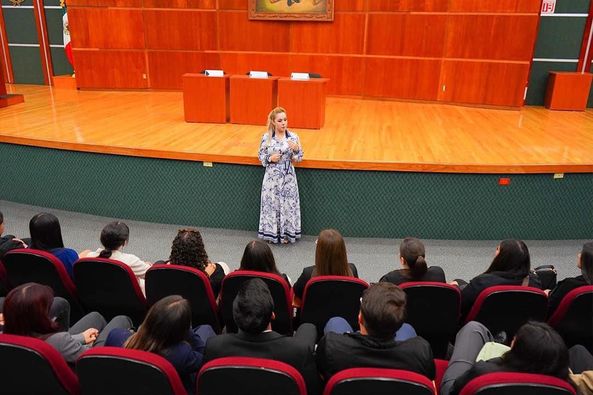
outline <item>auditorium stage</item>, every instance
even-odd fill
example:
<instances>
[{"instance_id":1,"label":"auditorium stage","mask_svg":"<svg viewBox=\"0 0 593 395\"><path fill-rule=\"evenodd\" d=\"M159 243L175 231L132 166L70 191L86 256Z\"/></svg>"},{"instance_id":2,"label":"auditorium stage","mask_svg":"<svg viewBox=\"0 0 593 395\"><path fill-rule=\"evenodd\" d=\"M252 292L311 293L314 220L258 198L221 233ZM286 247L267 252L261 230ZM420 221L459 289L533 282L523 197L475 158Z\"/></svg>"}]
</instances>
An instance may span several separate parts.
<instances>
[{"instance_id":1,"label":"auditorium stage","mask_svg":"<svg viewBox=\"0 0 593 395\"><path fill-rule=\"evenodd\" d=\"M327 101L325 126L319 130L296 129L304 147L305 159L298 167L315 169L368 170L418 172L518 174L541 173L593 173L593 111L579 112L558 112L539 107L525 107L520 110L488 109L428 103L368 100L330 97ZM0 142L68 150L143 157L249 165L257 165L257 149L264 126L186 123L183 118L182 92L152 91L81 91L29 85L8 85L9 93L22 93L26 103L0 109Z\"/></svg>"}]
</instances>

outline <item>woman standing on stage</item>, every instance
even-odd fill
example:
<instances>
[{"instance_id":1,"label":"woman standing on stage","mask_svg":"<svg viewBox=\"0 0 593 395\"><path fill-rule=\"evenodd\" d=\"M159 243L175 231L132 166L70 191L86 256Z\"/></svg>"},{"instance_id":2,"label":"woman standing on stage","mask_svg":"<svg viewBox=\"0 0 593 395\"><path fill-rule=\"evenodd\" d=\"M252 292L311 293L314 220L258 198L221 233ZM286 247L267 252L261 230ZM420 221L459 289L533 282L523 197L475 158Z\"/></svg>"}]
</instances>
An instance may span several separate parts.
<instances>
[{"instance_id":1,"label":"woman standing on stage","mask_svg":"<svg viewBox=\"0 0 593 395\"><path fill-rule=\"evenodd\" d=\"M298 136L287 129L287 119L286 112L282 107L277 107L269 113L267 124L268 130L262 137L258 155L260 161L266 169L262 185L260 217L258 237L272 243L293 243L301 237L301 228L300 207L298 187L295 171L293 164L302 160L303 153Z\"/></svg>"}]
</instances>

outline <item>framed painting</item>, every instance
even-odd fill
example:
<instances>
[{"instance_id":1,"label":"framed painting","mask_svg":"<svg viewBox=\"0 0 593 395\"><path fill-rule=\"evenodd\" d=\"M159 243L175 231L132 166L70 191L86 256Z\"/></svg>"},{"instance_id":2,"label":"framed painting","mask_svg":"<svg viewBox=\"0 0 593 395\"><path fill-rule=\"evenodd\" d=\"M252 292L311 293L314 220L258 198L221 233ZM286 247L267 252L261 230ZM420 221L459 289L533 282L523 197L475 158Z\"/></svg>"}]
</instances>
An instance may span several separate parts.
<instances>
[{"instance_id":1,"label":"framed painting","mask_svg":"<svg viewBox=\"0 0 593 395\"><path fill-rule=\"evenodd\" d=\"M249 19L264 20L312 21L333 21L334 9L334 0L249 0L248 6L249 8Z\"/></svg>"}]
</instances>

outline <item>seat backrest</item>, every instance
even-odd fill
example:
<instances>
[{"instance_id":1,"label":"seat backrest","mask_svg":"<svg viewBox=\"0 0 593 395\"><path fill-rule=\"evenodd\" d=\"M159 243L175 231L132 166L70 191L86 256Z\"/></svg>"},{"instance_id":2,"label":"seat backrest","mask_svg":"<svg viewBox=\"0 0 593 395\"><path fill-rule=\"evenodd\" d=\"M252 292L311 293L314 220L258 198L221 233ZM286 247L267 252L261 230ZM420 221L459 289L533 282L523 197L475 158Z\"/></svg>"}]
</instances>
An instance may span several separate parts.
<instances>
[{"instance_id":1,"label":"seat backrest","mask_svg":"<svg viewBox=\"0 0 593 395\"><path fill-rule=\"evenodd\" d=\"M117 315L126 315L131 318L136 326L140 324L144 318L147 308L146 301L138 282L131 268L119 261L101 258L80 258L74 265L74 281L79 293L79 298L87 311L98 311L108 320Z\"/></svg>"},{"instance_id":2,"label":"seat backrest","mask_svg":"<svg viewBox=\"0 0 593 395\"><path fill-rule=\"evenodd\" d=\"M363 291L369 287L366 282L358 278L341 276L318 276L310 279L305 286L302 303L301 312L301 322L307 322L315 324L320 335L323 331L323 329L329 319L336 316L346 319L353 329L358 330L358 316L360 309L360 301Z\"/></svg>"},{"instance_id":3,"label":"seat backrest","mask_svg":"<svg viewBox=\"0 0 593 395\"><path fill-rule=\"evenodd\" d=\"M476 394L483 395L572 395L576 394L574 388L565 381L555 377L535 374L502 372L482 375L468 382L461 390L460 395L472 395Z\"/></svg>"},{"instance_id":4,"label":"seat backrest","mask_svg":"<svg viewBox=\"0 0 593 395\"><path fill-rule=\"evenodd\" d=\"M593 285L579 287L572 290L563 297L559 305L547 322L559 332L569 347L575 344L581 344L590 349L593 349Z\"/></svg>"},{"instance_id":5,"label":"seat backrest","mask_svg":"<svg viewBox=\"0 0 593 395\"><path fill-rule=\"evenodd\" d=\"M519 327L530 320L540 321L544 321L547 313L547 295L541 290L534 287L505 285L506 286L495 286L484 289L478 296L466 318L465 323L474 320L482 323L494 334L505 331L509 340L513 337Z\"/></svg>"},{"instance_id":6,"label":"seat backrest","mask_svg":"<svg viewBox=\"0 0 593 395\"><path fill-rule=\"evenodd\" d=\"M79 394L79 389L78 379L57 350L45 342L35 338L3 334L0 334L0 369L1 375L0 392L4 394L35 394L46 395Z\"/></svg>"},{"instance_id":7,"label":"seat backrest","mask_svg":"<svg viewBox=\"0 0 593 395\"><path fill-rule=\"evenodd\" d=\"M262 395L307 395L306 388L302 375L293 367L285 363L268 359L241 357L226 357L213 360L205 364L199 372L197 382L197 394L202 395L219 395L223 394L244 395L251 395L255 394Z\"/></svg>"},{"instance_id":8,"label":"seat backrest","mask_svg":"<svg viewBox=\"0 0 593 395\"><path fill-rule=\"evenodd\" d=\"M6 253L2 261L7 275L8 282L10 287L16 287L25 283L33 282L49 286L54 290L55 296L59 296L69 300L76 297L76 288L61 261L51 253L45 251L32 249L15 249Z\"/></svg>"},{"instance_id":9,"label":"seat backrest","mask_svg":"<svg viewBox=\"0 0 593 395\"><path fill-rule=\"evenodd\" d=\"M220 309L222 318L227 332L237 332L237 327L233 318L233 302L239 290L244 282L254 278L260 278L265 282L269 289L274 301L274 308L275 318L272 322L272 329L279 333L288 335L292 335L292 295L290 287L284 278L276 274L253 271L238 270L228 274L223 280L220 297Z\"/></svg>"},{"instance_id":10,"label":"seat backrest","mask_svg":"<svg viewBox=\"0 0 593 395\"><path fill-rule=\"evenodd\" d=\"M353 368L341 371L330 378L325 387L323 395L341 395L362 394L385 395L403 394L410 395L436 395L434 385L431 380L417 373L403 370L375 368Z\"/></svg>"},{"instance_id":11,"label":"seat backrest","mask_svg":"<svg viewBox=\"0 0 593 395\"><path fill-rule=\"evenodd\" d=\"M432 345L434 357L446 357L448 342L454 337L458 329L461 296L458 286L437 282L407 282L399 285L407 294L406 313L406 322L413 326L418 335L426 339Z\"/></svg>"},{"instance_id":12,"label":"seat backrest","mask_svg":"<svg viewBox=\"0 0 593 395\"><path fill-rule=\"evenodd\" d=\"M31 282L46 285L53 289L54 295L66 299L70 304L71 316L72 320L76 320L83 316L83 310L78 295L76 287L60 260L52 254L46 251L31 249L15 249L6 253L2 261L6 272L8 287L13 288L23 284Z\"/></svg>"},{"instance_id":13,"label":"seat backrest","mask_svg":"<svg viewBox=\"0 0 593 395\"><path fill-rule=\"evenodd\" d=\"M146 297L149 306L151 306L159 300L167 296L174 295L180 295L189 301L192 311L192 325L195 326L205 324L211 325L216 333L220 333L221 327L218 317L218 310L210 282L206 274L195 268L178 265L162 264L152 266L146 273L145 278Z\"/></svg>"},{"instance_id":14,"label":"seat backrest","mask_svg":"<svg viewBox=\"0 0 593 395\"><path fill-rule=\"evenodd\" d=\"M185 395L186 391L173 365L161 356L149 352L110 347L96 347L85 352L76 363L76 369L80 382L82 395L126 394L131 395L157 394L162 395Z\"/></svg>"}]
</instances>

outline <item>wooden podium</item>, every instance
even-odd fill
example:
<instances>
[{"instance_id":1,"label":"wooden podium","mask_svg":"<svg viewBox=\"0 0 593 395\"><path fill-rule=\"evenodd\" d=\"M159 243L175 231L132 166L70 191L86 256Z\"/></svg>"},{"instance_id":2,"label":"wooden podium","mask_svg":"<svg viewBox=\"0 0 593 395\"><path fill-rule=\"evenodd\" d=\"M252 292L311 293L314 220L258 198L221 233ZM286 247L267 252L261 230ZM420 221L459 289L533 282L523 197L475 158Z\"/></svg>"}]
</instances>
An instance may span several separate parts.
<instances>
[{"instance_id":1,"label":"wooden podium","mask_svg":"<svg viewBox=\"0 0 593 395\"><path fill-rule=\"evenodd\" d=\"M3 71L4 69L3 64L0 58L0 108L24 102L24 96L21 94L8 94L7 91Z\"/></svg>"},{"instance_id":2,"label":"wooden podium","mask_svg":"<svg viewBox=\"0 0 593 395\"><path fill-rule=\"evenodd\" d=\"M288 117L288 123L290 127L295 128L319 129L324 125L325 115L326 87L328 79L324 78L315 78L307 80L295 80L288 78L280 78L278 82L278 105L286 109Z\"/></svg>"},{"instance_id":3,"label":"wooden podium","mask_svg":"<svg viewBox=\"0 0 593 395\"><path fill-rule=\"evenodd\" d=\"M554 110L576 110L583 111L586 109L593 76L591 73L570 72L550 72L545 99L545 107Z\"/></svg>"},{"instance_id":4,"label":"wooden podium","mask_svg":"<svg viewBox=\"0 0 593 395\"><path fill-rule=\"evenodd\" d=\"M277 85L278 77L258 78L251 78L245 75L232 75L230 79L230 122L237 124L265 125L268 114L273 108L277 106Z\"/></svg>"},{"instance_id":5,"label":"wooden podium","mask_svg":"<svg viewBox=\"0 0 593 395\"><path fill-rule=\"evenodd\" d=\"M187 73L182 76L184 108L185 122L192 122L219 123L226 123L228 120L229 108L229 77L225 76L221 77L209 76L197 73Z\"/></svg>"}]
</instances>

